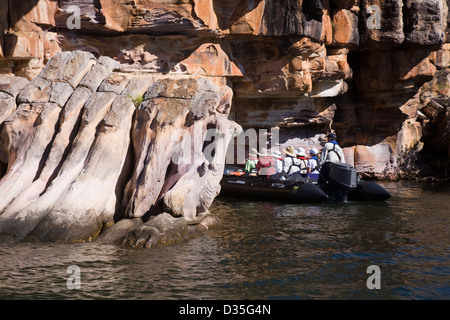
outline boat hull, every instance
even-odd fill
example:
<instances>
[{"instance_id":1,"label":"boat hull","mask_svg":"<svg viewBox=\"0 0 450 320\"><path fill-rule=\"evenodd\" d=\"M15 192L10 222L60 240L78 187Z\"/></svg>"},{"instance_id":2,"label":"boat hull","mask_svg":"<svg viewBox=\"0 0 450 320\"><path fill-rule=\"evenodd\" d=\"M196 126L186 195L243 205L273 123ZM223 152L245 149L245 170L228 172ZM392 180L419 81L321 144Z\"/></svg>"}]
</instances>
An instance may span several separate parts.
<instances>
[{"instance_id":1,"label":"boat hull","mask_svg":"<svg viewBox=\"0 0 450 320\"><path fill-rule=\"evenodd\" d=\"M348 196L348 201L384 201L391 197L391 194L385 189L381 186L375 182L371 181L360 180L357 184L355 188L350 189Z\"/></svg>"},{"instance_id":2,"label":"boat hull","mask_svg":"<svg viewBox=\"0 0 450 320\"><path fill-rule=\"evenodd\" d=\"M391 194L380 185L375 182L357 179L356 175L356 171L352 166L339 164L332 164L332 168L330 176L326 179L321 178L321 173L308 174L294 173L285 180L275 179L275 175L269 178L265 176L256 176L248 175L238 168L232 167L226 167L224 173L221 183L221 195L238 198L250 198L262 200L275 200L302 203L314 203L326 201L340 202L353 201L384 201L391 197Z\"/></svg>"},{"instance_id":3,"label":"boat hull","mask_svg":"<svg viewBox=\"0 0 450 320\"><path fill-rule=\"evenodd\" d=\"M317 185L312 183L294 182L290 181L274 180L268 179L265 177L241 176L224 176L221 182L221 190L220 195L229 197L248 198L263 200L277 200L285 202L302 203L316 203L325 201L328 199L328 195Z\"/></svg>"},{"instance_id":4,"label":"boat hull","mask_svg":"<svg viewBox=\"0 0 450 320\"><path fill-rule=\"evenodd\" d=\"M265 200L276 200L285 202L306 203L316 203L326 201L340 202L353 201L384 201L391 197L390 193L377 183L372 181L359 180L354 187L349 187L333 183L323 185L319 185L316 179L318 175L303 175L299 178L304 181L275 180L264 177L250 176L241 176L227 175L222 178L220 195L229 197Z\"/></svg>"}]
</instances>

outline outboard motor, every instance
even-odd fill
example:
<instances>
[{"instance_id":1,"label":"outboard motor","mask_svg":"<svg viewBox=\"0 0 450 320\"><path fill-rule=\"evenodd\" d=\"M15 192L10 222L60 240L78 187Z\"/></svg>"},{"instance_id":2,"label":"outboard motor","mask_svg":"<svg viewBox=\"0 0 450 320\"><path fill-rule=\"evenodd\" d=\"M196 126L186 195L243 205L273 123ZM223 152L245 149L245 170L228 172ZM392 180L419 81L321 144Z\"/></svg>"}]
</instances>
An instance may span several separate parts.
<instances>
[{"instance_id":1,"label":"outboard motor","mask_svg":"<svg viewBox=\"0 0 450 320\"><path fill-rule=\"evenodd\" d=\"M330 163L330 169L328 177L327 193L329 194L330 198L336 201L342 202L347 200L350 189L356 188L357 184L357 174L356 169L352 166L348 164L342 163Z\"/></svg>"}]
</instances>

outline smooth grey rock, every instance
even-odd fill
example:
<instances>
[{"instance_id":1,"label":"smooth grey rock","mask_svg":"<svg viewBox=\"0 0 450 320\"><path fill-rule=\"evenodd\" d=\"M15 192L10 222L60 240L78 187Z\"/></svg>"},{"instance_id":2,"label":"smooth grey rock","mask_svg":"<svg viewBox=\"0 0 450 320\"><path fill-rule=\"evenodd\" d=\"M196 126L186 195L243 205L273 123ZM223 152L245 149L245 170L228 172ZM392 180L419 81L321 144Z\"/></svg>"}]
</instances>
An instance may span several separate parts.
<instances>
[{"instance_id":1,"label":"smooth grey rock","mask_svg":"<svg viewBox=\"0 0 450 320\"><path fill-rule=\"evenodd\" d=\"M123 241L123 238L127 236L127 234L143 225L142 219L138 218L132 219L123 219L119 221L109 228L104 231L97 237L95 241L101 243L108 243L112 244L116 243L121 240Z\"/></svg>"},{"instance_id":2,"label":"smooth grey rock","mask_svg":"<svg viewBox=\"0 0 450 320\"><path fill-rule=\"evenodd\" d=\"M48 102L51 94L52 86L52 82L39 77L36 77L30 81L18 95L17 100L17 104L28 103L32 103L41 102L43 103Z\"/></svg>"},{"instance_id":3,"label":"smooth grey rock","mask_svg":"<svg viewBox=\"0 0 450 320\"><path fill-rule=\"evenodd\" d=\"M160 244L162 234L157 228L147 225L143 225L129 232L124 239L123 242L124 245L128 245L134 247L144 247L149 248Z\"/></svg>"},{"instance_id":4,"label":"smooth grey rock","mask_svg":"<svg viewBox=\"0 0 450 320\"><path fill-rule=\"evenodd\" d=\"M200 164L184 163L174 166L173 160L191 149L186 133L200 128L200 138L195 141L197 152L203 152L207 128L229 129L231 122L224 121L223 106L231 103L230 87L220 87L207 78L168 77L154 83L153 76L117 72L120 63L108 57L100 57L97 61L89 54L77 52L65 52L51 60L43 72L29 83L15 78L0 77L0 106L9 113L0 127L0 160L2 164L0 186L0 234L11 236L15 239L70 242L91 241L97 237L100 242L128 242L135 246L148 247L176 242L186 237L207 217L208 207L218 192L220 177L223 172L220 163L223 152L216 151L217 158L203 154L201 172L197 170ZM161 213L163 198L175 186L179 208L167 206L173 213L178 212L181 217L176 218L168 213ZM146 93L148 98L138 110L132 99ZM215 219L208 219L201 227L206 228L214 224ZM193 184L189 190L180 191L189 179ZM19 106L15 109L14 96L17 92ZM19 93L12 85L18 87L21 82L24 88ZM226 139L218 138L215 143L222 144ZM184 137L186 141L180 145L179 140Z\"/></svg>"},{"instance_id":5,"label":"smooth grey rock","mask_svg":"<svg viewBox=\"0 0 450 320\"><path fill-rule=\"evenodd\" d=\"M74 132L83 107L85 103L91 96L91 92L86 88L77 88L70 98L62 112L62 116L60 117L59 130L52 144L48 157L45 162L45 165L37 179L36 179L13 200L5 211L4 216L13 215L20 211L38 198L44 192L46 187L51 181L52 177L57 174L61 162L65 159L70 148L71 143L75 137L76 132Z\"/></svg>"},{"instance_id":6,"label":"smooth grey rock","mask_svg":"<svg viewBox=\"0 0 450 320\"><path fill-rule=\"evenodd\" d=\"M42 104L20 104L14 112L3 121L0 134L1 135L0 144L0 158L3 163L8 163L10 167L12 166L17 159L22 159L23 156L28 149L33 137L34 129L35 131L34 124L38 118L42 110Z\"/></svg>"},{"instance_id":7,"label":"smooth grey rock","mask_svg":"<svg viewBox=\"0 0 450 320\"><path fill-rule=\"evenodd\" d=\"M16 106L15 99L9 95L8 95L4 93L0 92L0 124L8 117L13 113L16 108Z\"/></svg>"},{"instance_id":8,"label":"smooth grey rock","mask_svg":"<svg viewBox=\"0 0 450 320\"><path fill-rule=\"evenodd\" d=\"M11 233L23 238L29 234L51 211L53 207L58 208L58 202L70 188L71 184L80 174L83 169L85 162L96 136L96 130L99 123L103 120L110 109L113 102L116 96L114 93L94 93L86 103L82 115L80 127L72 144L70 152L61 165L61 167L49 186L38 198L19 211L13 210L9 210L0 216L0 233ZM69 220L71 216L71 210L75 211L75 208L70 208L68 212L55 219L60 223L62 223L66 226L70 225ZM77 232L75 229L66 234L61 230L55 230L61 236L66 239ZM47 234L43 231L32 236L38 239L43 239ZM51 227L47 218L47 223L41 225L42 230L46 230L45 226ZM97 221L92 222L97 228ZM79 231L83 232L82 227ZM16 165L20 166L20 162ZM88 181L85 182L89 185Z\"/></svg>"},{"instance_id":9,"label":"smooth grey rock","mask_svg":"<svg viewBox=\"0 0 450 320\"><path fill-rule=\"evenodd\" d=\"M60 239L70 242L77 241L89 241L95 238L100 232L105 224L109 224L113 222L117 207L121 199L116 199L116 185L120 175L129 149L131 121L135 108L133 103L129 97L119 96L114 102L110 110L96 131L96 136L89 153L84 162L82 171L68 187L66 192L62 193L45 217L32 232L33 237L47 241L54 241ZM96 95L102 94L98 91Z\"/></svg>"},{"instance_id":10,"label":"smooth grey rock","mask_svg":"<svg viewBox=\"0 0 450 320\"><path fill-rule=\"evenodd\" d=\"M64 107L69 98L73 92L73 90L71 86L67 83L63 82L53 82L51 91L50 93L49 102L53 102L57 104L61 107Z\"/></svg>"},{"instance_id":11,"label":"smooth grey rock","mask_svg":"<svg viewBox=\"0 0 450 320\"><path fill-rule=\"evenodd\" d=\"M103 56L98 59L97 64L92 67L88 73L84 76L79 85L88 88L93 92L97 91L102 82L110 73L116 69L120 69L120 63L108 57L103 57Z\"/></svg>"},{"instance_id":12,"label":"smooth grey rock","mask_svg":"<svg viewBox=\"0 0 450 320\"><path fill-rule=\"evenodd\" d=\"M105 92L113 92L119 95L125 88L128 83L129 79L129 78L126 74L122 74L115 72L113 72L103 81L98 89L98 91Z\"/></svg>"},{"instance_id":13,"label":"smooth grey rock","mask_svg":"<svg viewBox=\"0 0 450 320\"><path fill-rule=\"evenodd\" d=\"M0 91L7 93L13 97L14 98L18 97L17 96L29 82L30 81L25 78L11 75L6 75L0 74Z\"/></svg>"},{"instance_id":14,"label":"smooth grey rock","mask_svg":"<svg viewBox=\"0 0 450 320\"><path fill-rule=\"evenodd\" d=\"M55 133L55 126L58 122L61 109L56 103L43 103L41 111L36 122L35 128L33 131L31 143L22 157L19 157L15 160L10 169L0 182L0 212L3 212L13 199L35 179L39 172L42 166L42 158L46 156L45 152Z\"/></svg>"},{"instance_id":15,"label":"smooth grey rock","mask_svg":"<svg viewBox=\"0 0 450 320\"><path fill-rule=\"evenodd\" d=\"M54 56L47 64L39 75L39 77L43 78L49 81L67 82L72 88L76 88L82 79L95 63L95 58L92 53L77 50L75 51L66 51Z\"/></svg>"},{"instance_id":16,"label":"smooth grey rock","mask_svg":"<svg viewBox=\"0 0 450 320\"><path fill-rule=\"evenodd\" d=\"M134 99L145 94L154 82L154 77L150 75L139 75L130 79L123 91L121 93L122 95L129 96Z\"/></svg>"}]
</instances>

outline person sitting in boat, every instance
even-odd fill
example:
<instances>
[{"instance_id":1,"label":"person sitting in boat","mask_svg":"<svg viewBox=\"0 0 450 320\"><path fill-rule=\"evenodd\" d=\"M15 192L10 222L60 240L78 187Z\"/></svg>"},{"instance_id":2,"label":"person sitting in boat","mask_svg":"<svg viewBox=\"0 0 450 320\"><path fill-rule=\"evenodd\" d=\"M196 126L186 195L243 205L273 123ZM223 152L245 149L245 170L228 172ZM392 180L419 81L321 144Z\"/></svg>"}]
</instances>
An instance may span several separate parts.
<instances>
[{"instance_id":1,"label":"person sitting in boat","mask_svg":"<svg viewBox=\"0 0 450 320\"><path fill-rule=\"evenodd\" d=\"M300 160L297 159L297 153L296 155L295 150L292 146L288 146L285 150L284 148L283 151L286 155L287 156L283 159L282 168L282 172L281 172L284 178L286 178L295 173L301 171L301 165Z\"/></svg>"},{"instance_id":2,"label":"person sitting in boat","mask_svg":"<svg viewBox=\"0 0 450 320\"><path fill-rule=\"evenodd\" d=\"M318 153L319 153L317 148L311 148L313 149L309 150L310 157L308 161L308 164L307 173L319 173L319 164Z\"/></svg>"},{"instance_id":3,"label":"person sitting in boat","mask_svg":"<svg viewBox=\"0 0 450 320\"><path fill-rule=\"evenodd\" d=\"M258 158L257 151L255 148L252 148L249 153L249 157L245 165L245 171L246 175L250 175L255 176L257 175L257 171L256 166L259 160Z\"/></svg>"},{"instance_id":4,"label":"person sitting in boat","mask_svg":"<svg viewBox=\"0 0 450 320\"><path fill-rule=\"evenodd\" d=\"M328 141L324 146L321 154L321 158L319 162L320 168L319 184L325 184L327 183L331 167L330 168L331 163L345 163L345 160L342 148L338 145L337 141L337 137L335 133L331 133L327 135Z\"/></svg>"},{"instance_id":5,"label":"person sitting in boat","mask_svg":"<svg viewBox=\"0 0 450 320\"><path fill-rule=\"evenodd\" d=\"M308 165L308 161L309 159L306 154L304 148L299 147L296 151L297 159L299 160L300 164L300 172L303 173L307 173Z\"/></svg>"},{"instance_id":6,"label":"person sitting in boat","mask_svg":"<svg viewBox=\"0 0 450 320\"><path fill-rule=\"evenodd\" d=\"M256 165L256 169L258 173L259 176L266 176L268 177L274 175L276 172L275 164L275 160L273 158L269 153L268 155L267 149L263 148L262 149L260 153L258 153L259 159L258 163Z\"/></svg>"},{"instance_id":7,"label":"person sitting in boat","mask_svg":"<svg viewBox=\"0 0 450 320\"><path fill-rule=\"evenodd\" d=\"M278 150L276 150L272 152L272 157L274 158L275 162L276 173L281 173L282 171L283 160L282 157L281 152Z\"/></svg>"}]
</instances>

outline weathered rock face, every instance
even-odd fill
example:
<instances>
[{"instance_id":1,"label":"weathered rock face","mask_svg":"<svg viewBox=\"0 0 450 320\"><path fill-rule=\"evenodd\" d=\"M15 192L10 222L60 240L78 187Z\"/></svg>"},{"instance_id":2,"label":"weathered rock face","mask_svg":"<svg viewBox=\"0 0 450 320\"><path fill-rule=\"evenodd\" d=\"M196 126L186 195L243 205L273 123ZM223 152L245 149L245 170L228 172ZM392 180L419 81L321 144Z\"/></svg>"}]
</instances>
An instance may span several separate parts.
<instances>
[{"instance_id":1,"label":"weathered rock face","mask_svg":"<svg viewBox=\"0 0 450 320\"><path fill-rule=\"evenodd\" d=\"M230 140L241 128L227 118L232 96L230 88L203 77L168 77L155 80L147 74L133 74L121 72L119 63L108 57L95 58L92 54L80 51L60 53L50 60L40 74L31 81L12 76L2 76L2 93L18 96L16 100L6 97L5 112L10 114L1 122L1 160L4 166L0 183L0 233L23 239L34 239L48 241L87 241L96 238L101 231L124 218L140 218L145 221L164 210L176 216L181 216L186 223L200 224L207 214L212 201L219 193L226 149ZM213 152L208 152L208 129L229 135L218 134L214 140ZM184 156L189 149L195 152L195 161ZM144 97L140 105L133 98Z\"/></svg>"},{"instance_id":2,"label":"weathered rock face","mask_svg":"<svg viewBox=\"0 0 450 320\"><path fill-rule=\"evenodd\" d=\"M127 197L126 201L127 205L126 216L131 217L142 217L165 195L166 203L177 215L182 215L188 220L196 219L197 213L206 212L211 204L210 202L220 191L219 185L224 169L226 148L235 131L241 129L226 118L231 101L222 98L227 95L227 90L220 89L209 79L163 79L154 84L144 97L145 101L137 112L133 135L133 145L135 146L136 162L134 173L126 191ZM206 135L213 127L224 133L231 129L231 135L217 136L214 142L217 146L213 157L204 154Z\"/></svg>"},{"instance_id":3,"label":"weathered rock face","mask_svg":"<svg viewBox=\"0 0 450 320\"><path fill-rule=\"evenodd\" d=\"M137 1L87 0L9 0L0 2L0 112L0 160L1 228L26 236L47 239L90 239L121 217L145 220L165 210L191 224L204 216L218 189L225 151L210 153L208 148L226 145L231 138L228 134L209 141L210 132L240 132L234 121L245 129L268 129L272 148L288 146L320 149L324 135L331 130L337 133L348 163L352 163L363 176L382 179L396 179L425 176L448 177L450 145L448 136L449 120L450 25L449 0L182 0L141 0ZM128 241L151 244L158 236L154 226L145 225ZM76 228L63 231L69 220L56 218L71 215ZM143 102L136 111L129 97L137 98L142 95ZM117 235L137 224L131 223L118 228ZM99 188L105 189L101 196L92 197ZM100 159L112 160L102 169ZM84 205L73 203L80 197L85 199ZM177 161L189 156L197 161ZM93 185L84 187L89 176Z\"/></svg>"},{"instance_id":4,"label":"weathered rock face","mask_svg":"<svg viewBox=\"0 0 450 320\"><path fill-rule=\"evenodd\" d=\"M416 164L423 162L421 150L424 146L423 131L429 119L425 119L420 111L430 100L441 99L447 100L449 96L448 89L441 91L441 97L428 85L436 79L438 72L448 74L449 62L445 61L447 20L448 5L443 1L386 1L382 3L363 1L365 5L381 5L379 28L370 28L370 17L365 17L364 24L360 24L361 41L357 51L351 57L353 69L359 71L354 73L351 93L338 98L337 102L339 113L335 123L335 127L345 145L355 146L351 152L355 167L369 177L394 179L414 177L431 174L430 170L422 170ZM447 176L446 170L443 166L431 175ZM448 154L448 142L445 146L440 145L438 153ZM423 95L428 95L428 101L424 101Z\"/></svg>"}]
</instances>

